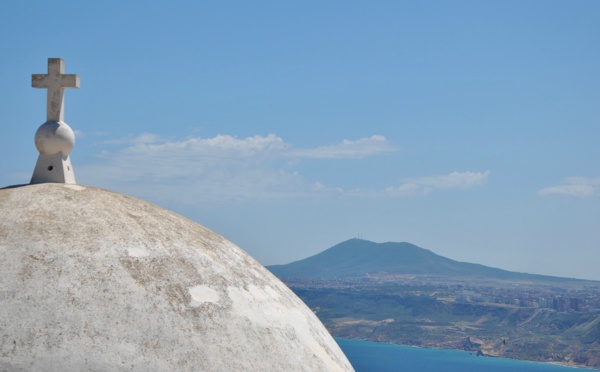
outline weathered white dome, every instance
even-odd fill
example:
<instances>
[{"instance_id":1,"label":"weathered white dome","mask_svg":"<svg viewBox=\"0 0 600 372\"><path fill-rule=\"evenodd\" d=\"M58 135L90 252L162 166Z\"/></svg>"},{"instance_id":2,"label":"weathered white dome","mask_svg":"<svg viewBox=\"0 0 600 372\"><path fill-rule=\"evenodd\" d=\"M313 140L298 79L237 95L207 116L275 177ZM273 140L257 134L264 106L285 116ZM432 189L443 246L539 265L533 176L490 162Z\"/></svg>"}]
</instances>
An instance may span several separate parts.
<instances>
[{"instance_id":1,"label":"weathered white dome","mask_svg":"<svg viewBox=\"0 0 600 372\"><path fill-rule=\"evenodd\" d=\"M221 236L176 214L135 198L95 188L60 184L41 184L0 189L0 371L81 371L85 370L114 371L342 371L353 370L347 359L315 315L283 284L247 254Z\"/></svg>"}]
</instances>

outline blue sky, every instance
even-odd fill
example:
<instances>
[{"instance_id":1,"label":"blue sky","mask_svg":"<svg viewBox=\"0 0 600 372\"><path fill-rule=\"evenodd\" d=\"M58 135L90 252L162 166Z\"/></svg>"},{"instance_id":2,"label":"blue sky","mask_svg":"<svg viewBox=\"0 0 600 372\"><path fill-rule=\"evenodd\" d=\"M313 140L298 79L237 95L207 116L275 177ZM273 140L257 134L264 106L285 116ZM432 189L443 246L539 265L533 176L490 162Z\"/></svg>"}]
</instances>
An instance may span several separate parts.
<instances>
[{"instance_id":1,"label":"blue sky","mask_svg":"<svg viewBox=\"0 0 600 372\"><path fill-rule=\"evenodd\" d=\"M242 247L263 264L285 263L312 255L357 235L373 241L408 241L450 258L523 272L600 279L600 62L600 1L310 1L306 2L112 1L5 1L0 5L1 101L5 132L0 138L5 160L0 173L0 185L28 183L38 155L32 137L45 118L45 90L31 88L31 74L47 72L47 57L65 58L67 72L80 74L82 88L66 90L65 119L78 136L71 156L78 183L122 192L157 203L211 228Z\"/></svg>"}]
</instances>

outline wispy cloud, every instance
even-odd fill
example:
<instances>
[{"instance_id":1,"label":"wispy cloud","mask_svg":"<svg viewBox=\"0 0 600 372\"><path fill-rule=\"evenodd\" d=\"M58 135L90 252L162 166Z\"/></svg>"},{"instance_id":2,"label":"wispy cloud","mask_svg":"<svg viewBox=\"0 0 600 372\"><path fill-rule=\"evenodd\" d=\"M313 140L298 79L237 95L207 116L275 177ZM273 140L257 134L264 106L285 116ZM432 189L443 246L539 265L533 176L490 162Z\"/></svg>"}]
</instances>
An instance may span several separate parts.
<instances>
[{"instance_id":1,"label":"wispy cloud","mask_svg":"<svg viewBox=\"0 0 600 372\"><path fill-rule=\"evenodd\" d=\"M600 186L600 177L593 178L577 177L570 177L566 179L564 184L555 186L547 187L538 191L539 196L566 196L584 198L591 197L597 194Z\"/></svg>"},{"instance_id":2,"label":"wispy cloud","mask_svg":"<svg viewBox=\"0 0 600 372\"><path fill-rule=\"evenodd\" d=\"M315 158L351 159L372 156L393 151L393 147L383 136L377 135L352 141L345 140L338 144L312 148L297 148L274 134L242 138L226 135L218 135L212 138L192 137L180 140L169 139L150 133L144 133L139 135L103 142L118 148L111 153L104 153L97 164L80 167L78 177L91 184L138 184L143 182L151 188L162 188L164 192L182 198L187 196L203 199L237 199L264 198L268 199L324 193L343 193L342 188L328 187L318 182L309 182L291 168L290 159Z\"/></svg>"},{"instance_id":3,"label":"wispy cloud","mask_svg":"<svg viewBox=\"0 0 600 372\"><path fill-rule=\"evenodd\" d=\"M466 172L453 172L447 175L432 176L416 178L407 178L403 180L400 186L386 188L388 194L396 196L405 196L419 194L425 194L437 189L456 189L463 190L479 186L486 182L490 175L490 171L478 172L464 171Z\"/></svg>"},{"instance_id":4,"label":"wispy cloud","mask_svg":"<svg viewBox=\"0 0 600 372\"><path fill-rule=\"evenodd\" d=\"M167 157L186 158L196 163L198 156L204 157L224 159L247 159L269 155L276 156L284 151L289 145L284 142L281 138L271 134L267 136L254 136L241 139L226 135L218 135L212 138L191 137L184 140L176 141L168 140L146 134L147 139L144 140L134 139L133 146L127 148L125 152L130 155L141 155L162 154Z\"/></svg>"},{"instance_id":5,"label":"wispy cloud","mask_svg":"<svg viewBox=\"0 0 600 372\"><path fill-rule=\"evenodd\" d=\"M381 134L355 140L344 140L339 143L312 148L302 148L296 147L274 134L238 138L230 135L220 135L210 138L194 136L177 140L150 133L143 133L138 135L104 142L112 152L102 152L95 164L86 164L78 167L77 175L80 182L118 190L154 200L165 198L187 203L240 201L249 200L276 200L287 198L330 196L355 197L388 197L425 194L436 189L467 189L480 185L486 181L491 172L454 172L447 175L404 179L400 185L386 189L377 187L364 189L354 188L350 185L325 185L317 179L308 180L294 168L298 163L290 160L313 159L359 159L392 152L396 148Z\"/></svg>"},{"instance_id":6,"label":"wispy cloud","mask_svg":"<svg viewBox=\"0 0 600 372\"><path fill-rule=\"evenodd\" d=\"M362 158L383 153L396 151L395 147L388 142L384 136L378 135L374 135L368 138L362 138L356 141L344 140L338 144L319 147L311 149L295 149L289 152L290 156L313 158L329 158L333 159L350 158Z\"/></svg>"},{"instance_id":7,"label":"wispy cloud","mask_svg":"<svg viewBox=\"0 0 600 372\"><path fill-rule=\"evenodd\" d=\"M99 137L107 135L107 133L102 131L86 132L81 131L76 129L74 132L76 139L81 139L93 137Z\"/></svg>"},{"instance_id":8,"label":"wispy cloud","mask_svg":"<svg viewBox=\"0 0 600 372\"><path fill-rule=\"evenodd\" d=\"M133 145L126 150L132 152L162 151L173 152L183 152L197 154L201 153L208 154L218 154L239 157L243 157L269 153L292 158L329 158L333 159L354 158L362 158L395 151L395 147L390 144L384 136L376 135L366 138L362 138L355 141L345 140L337 144L313 148L296 148L286 142L281 138L273 134L262 136L258 135L245 138L239 138L227 135L218 135L212 138L191 137L183 140L175 141L150 133L143 133L138 135L114 140L105 141L106 144L126 144Z\"/></svg>"},{"instance_id":9,"label":"wispy cloud","mask_svg":"<svg viewBox=\"0 0 600 372\"><path fill-rule=\"evenodd\" d=\"M142 133L135 135L131 135L127 137L108 140L101 143L109 145L134 144L146 144L166 141L166 139L156 134L150 133Z\"/></svg>"}]
</instances>

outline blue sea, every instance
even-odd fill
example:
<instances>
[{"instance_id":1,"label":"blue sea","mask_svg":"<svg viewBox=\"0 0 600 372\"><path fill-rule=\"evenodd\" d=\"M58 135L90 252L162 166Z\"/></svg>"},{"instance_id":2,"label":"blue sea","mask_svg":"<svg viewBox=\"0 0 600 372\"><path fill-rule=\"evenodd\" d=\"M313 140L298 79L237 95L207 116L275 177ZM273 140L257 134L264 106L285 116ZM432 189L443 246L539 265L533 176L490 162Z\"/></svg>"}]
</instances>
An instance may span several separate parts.
<instances>
[{"instance_id":1,"label":"blue sea","mask_svg":"<svg viewBox=\"0 0 600 372\"><path fill-rule=\"evenodd\" d=\"M357 372L412 372L507 372L575 372L584 370L571 367L560 366L543 363L520 361L500 358L478 357L466 351L452 350L428 349L357 340L343 339L336 340Z\"/></svg>"}]
</instances>

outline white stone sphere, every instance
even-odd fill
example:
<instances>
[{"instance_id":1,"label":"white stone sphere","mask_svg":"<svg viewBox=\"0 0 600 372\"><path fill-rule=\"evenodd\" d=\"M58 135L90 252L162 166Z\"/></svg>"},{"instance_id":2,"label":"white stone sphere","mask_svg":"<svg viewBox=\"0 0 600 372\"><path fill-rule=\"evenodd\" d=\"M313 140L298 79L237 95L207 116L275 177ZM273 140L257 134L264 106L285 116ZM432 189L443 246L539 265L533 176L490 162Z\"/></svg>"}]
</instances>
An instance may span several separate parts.
<instances>
[{"instance_id":1,"label":"white stone sphere","mask_svg":"<svg viewBox=\"0 0 600 372\"><path fill-rule=\"evenodd\" d=\"M48 155L53 155L60 152L64 155L67 156L74 146L75 138L73 130L65 123L61 121L47 121L39 127L35 135L35 143L36 147L41 154Z\"/></svg>"}]
</instances>

